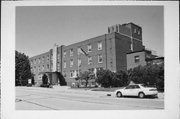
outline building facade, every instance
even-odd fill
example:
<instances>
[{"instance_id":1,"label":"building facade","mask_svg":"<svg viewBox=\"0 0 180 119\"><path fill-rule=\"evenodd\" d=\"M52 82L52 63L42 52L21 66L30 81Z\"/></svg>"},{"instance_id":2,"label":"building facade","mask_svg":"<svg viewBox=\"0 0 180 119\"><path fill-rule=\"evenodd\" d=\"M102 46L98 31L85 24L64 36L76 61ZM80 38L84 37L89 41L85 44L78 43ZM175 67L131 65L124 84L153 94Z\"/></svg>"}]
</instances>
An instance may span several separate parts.
<instances>
[{"instance_id":1,"label":"building facade","mask_svg":"<svg viewBox=\"0 0 180 119\"><path fill-rule=\"evenodd\" d=\"M31 70L34 75L35 83L42 82L42 72L60 72L64 77L66 79L67 85L72 85L72 83L76 82L75 79L78 75L80 72L89 71L93 72L98 70L99 69L108 69L114 72L118 71L119 70L128 71L126 70L130 67L127 65L128 60L127 53L130 52L134 52L144 50L145 47L143 46L142 39L142 29L140 26L136 25L133 23L129 23L125 24L121 24L123 25L118 24L113 26L108 27L108 34L101 35L96 37L85 40L68 46L64 46L64 45L59 46L55 44L54 47L47 52L30 58L31 68Z\"/></svg>"},{"instance_id":2,"label":"building facade","mask_svg":"<svg viewBox=\"0 0 180 119\"><path fill-rule=\"evenodd\" d=\"M144 49L145 50L131 52L127 53L127 70L132 69L136 67L141 65L142 66L156 64L158 65L164 63L164 57L159 57L156 55L152 53L152 51Z\"/></svg>"}]
</instances>

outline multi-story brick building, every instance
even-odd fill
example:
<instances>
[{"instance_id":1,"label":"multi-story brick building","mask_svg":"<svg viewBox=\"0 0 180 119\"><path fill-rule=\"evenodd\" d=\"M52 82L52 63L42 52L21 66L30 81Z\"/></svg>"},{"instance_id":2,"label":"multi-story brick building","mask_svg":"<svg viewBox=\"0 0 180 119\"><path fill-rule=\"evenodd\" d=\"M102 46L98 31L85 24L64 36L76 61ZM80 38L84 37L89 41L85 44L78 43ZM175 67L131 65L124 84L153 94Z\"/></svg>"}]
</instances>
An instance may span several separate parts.
<instances>
[{"instance_id":1,"label":"multi-story brick building","mask_svg":"<svg viewBox=\"0 0 180 119\"><path fill-rule=\"evenodd\" d=\"M121 25L120 24L109 27L108 28L108 34L101 35L96 37L85 40L68 46L63 46L65 45L59 46L55 45L53 49L51 49L47 52L30 58L32 72L35 74L35 81L36 83L41 82L42 75L40 75L44 72L48 73L49 72L61 72L66 80L67 84L67 85L71 85L77 75L81 72L86 71L92 71L92 72L101 68L106 69L108 69L114 72L121 70L127 71L127 59L126 54L129 52L134 52L144 50L144 47L142 41L142 28L139 26L132 23L130 23ZM84 55L79 51L83 52L82 51L86 53L88 55Z\"/></svg>"}]
</instances>

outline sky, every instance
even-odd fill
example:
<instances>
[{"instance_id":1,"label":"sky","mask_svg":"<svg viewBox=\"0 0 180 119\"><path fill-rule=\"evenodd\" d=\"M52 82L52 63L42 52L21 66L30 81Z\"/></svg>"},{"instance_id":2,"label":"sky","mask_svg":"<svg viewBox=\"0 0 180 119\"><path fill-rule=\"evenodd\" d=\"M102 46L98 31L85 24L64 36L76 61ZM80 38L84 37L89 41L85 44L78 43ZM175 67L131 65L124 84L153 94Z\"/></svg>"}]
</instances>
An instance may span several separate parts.
<instances>
[{"instance_id":1,"label":"sky","mask_svg":"<svg viewBox=\"0 0 180 119\"><path fill-rule=\"evenodd\" d=\"M30 57L44 53L48 51L53 47L55 43L59 45L69 45L75 43L108 33L108 27L117 24L122 24L132 22L142 27L143 44L147 48L156 51L157 55L164 56L164 23L163 6L21 6L16 8L16 22L15 20L16 28L16 42L15 46L17 51L24 53Z\"/></svg>"}]
</instances>

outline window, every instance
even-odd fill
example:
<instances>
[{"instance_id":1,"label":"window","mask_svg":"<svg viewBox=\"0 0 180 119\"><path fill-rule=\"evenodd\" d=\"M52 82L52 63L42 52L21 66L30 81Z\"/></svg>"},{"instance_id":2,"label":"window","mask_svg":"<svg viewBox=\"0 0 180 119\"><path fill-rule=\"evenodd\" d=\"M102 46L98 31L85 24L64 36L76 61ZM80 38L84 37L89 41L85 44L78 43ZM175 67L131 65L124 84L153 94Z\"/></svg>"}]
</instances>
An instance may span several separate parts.
<instances>
[{"instance_id":1,"label":"window","mask_svg":"<svg viewBox=\"0 0 180 119\"><path fill-rule=\"evenodd\" d=\"M36 64L36 58L34 61L34 64Z\"/></svg>"},{"instance_id":2,"label":"window","mask_svg":"<svg viewBox=\"0 0 180 119\"><path fill-rule=\"evenodd\" d=\"M135 34L137 32L135 28L134 31Z\"/></svg>"},{"instance_id":3,"label":"window","mask_svg":"<svg viewBox=\"0 0 180 119\"><path fill-rule=\"evenodd\" d=\"M139 31L141 30L138 30L138 34L139 36L141 32Z\"/></svg>"},{"instance_id":4,"label":"window","mask_svg":"<svg viewBox=\"0 0 180 119\"><path fill-rule=\"evenodd\" d=\"M110 38L109 41L110 46L110 50L112 50L112 38Z\"/></svg>"},{"instance_id":5,"label":"window","mask_svg":"<svg viewBox=\"0 0 180 119\"><path fill-rule=\"evenodd\" d=\"M66 71L63 71L63 76L66 77Z\"/></svg>"},{"instance_id":6,"label":"window","mask_svg":"<svg viewBox=\"0 0 180 119\"><path fill-rule=\"evenodd\" d=\"M34 73L36 70L36 66L34 66Z\"/></svg>"},{"instance_id":7,"label":"window","mask_svg":"<svg viewBox=\"0 0 180 119\"><path fill-rule=\"evenodd\" d=\"M102 42L98 42L98 50L102 50Z\"/></svg>"},{"instance_id":8,"label":"window","mask_svg":"<svg viewBox=\"0 0 180 119\"><path fill-rule=\"evenodd\" d=\"M47 64L47 69L49 69L49 64Z\"/></svg>"},{"instance_id":9,"label":"window","mask_svg":"<svg viewBox=\"0 0 180 119\"><path fill-rule=\"evenodd\" d=\"M81 65L81 60L82 59L78 58L78 67L82 66Z\"/></svg>"},{"instance_id":10,"label":"window","mask_svg":"<svg viewBox=\"0 0 180 119\"><path fill-rule=\"evenodd\" d=\"M103 62L102 55L98 55L98 63L102 63Z\"/></svg>"},{"instance_id":11,"label":"window","mask_svg":"<svg viewBox=\"0 0 180 119\"><path fill-rule=\"evenodd\" d=\"M73 49L70 49L70 56L73 56Z\"/></svg>"},{"instance_id":12,"label":"window","mask_svg":"<svg viewBox=\"0 0 180 119\"><path fill-rule=\"evenodd\" d=\"M136 89L141 88L137 85L134 85L135 90Z\"/></svg>"},{"instance_id":13,"label":"window","mask_svg":"<svg viewBox=\"0 0 180 119\"><path fill-rule=\"evenodd\" d=\"M91 52L92 50L92 45L89 44L88 47L88 52Z\"/></svg>"},{"instance_id":14,"label":"window","mask_svg":"<svg viewBox=\"0 0 180 119\"><path fill-rule=\"evenodd\" d=\"M38 71L40 72L41 71L41 67L39 65Z\"/></svg>"},{"instance_id":15,"label":"window","mask_svg":"<svg viewBox=\"0 0 180 119\"><path fill-rule=\"evenodd\" d=\"M51 68L50 66L52 72L53 70L53 63L51 61Z\"/></svg>"},{"instance_id":16,"label":"window","mask_svg":"<svg viewBox=\"0 0 180 119\"><path fill-rule=\"evenodd\" d=\"M131 51L133 51L133 43L130 44Z\"/></svg>"},{"instance_id":17,"label":"window","mask_svg":"<svg viewBox=\"0 0 180 119\"><path fill-rule=\"evenodd\" d=\"M77 72L78 76L79 75L82 73L80 68Z\"/></svg>"},{"instance_id":18,"label":"window","mask_svg":"<svg viewBox=\"0 0 180 119\"><path fill-rule=\"evenodd\" d=\"M138 63L140 61L139 56L135 56L134 59L135 57L135 63Z\"/></svg>"},{"instance_id":19,"label":"window","mask_svg":"<svg viewBox=\"0 0 180 119\"><path fill-rule=\"evenodd\" d=\"M47 62L49 62L49 55L47 55Z\"/></svg>"},{"instance_id":20,"label":"window","mask_svg":"<svg viewBox=\"0 0 180 119\"><path fill-rule=\"evenodd\" d=\"M116 32L118 32L118 26L116 24Z\"/></svg>"},{"instance_id":21,"label":"window","mask_svg":"<svg viewBox=\"0 0 180 119\"><path fill-rule=\"evenodd\" d=\"M57 60L61 59L60 58L60 53L58 53L57 56Z\"/></svg>"},{"instance_id":22,"label":"window","mask_svg":"<svg viewBox=\"0 0 180 119\"><path fill-rule=\"evenodd\" d=\"M35 60L35 64L38 64L38 60L36 58Z\"/></svg>"},{"instance_id":23,"label":"window","mask_svg":"<svg viewBox=\"0 0 180 119\"><path fill-rule=\"evenodd\" d=\"M39 58L38 61L38 63L41 63L41 58Z\"/></svg>"},{"instance_id":24,"label":"window","mask_svg":"<svg viewBox=\"0 0 180 119\"><path fill-rule=\"evenodd\" d=\"M133 89L134 86L132 85L128 86L124 89Z\"/></svg>"},{"instance_id":25,"label":"window","mask_svg":"<svg viewBox=\"0 0 180 119\"><path fill-rule=\"evenodd\" d=\"M78 55L82 54L80 52L80 47L78 47L77 50Z\"/></svg>"},{"instance_id":26,"label":"window","mask_svg":"<svg viewBox=\"0 0 180 119\"><path fill-rule=\"evenodd\" d=\"M51 62L53 62L53 54L51 54L50 59Z\"/></svg>"},{"instance_id":27,"label":"window","mask_svg":"<svg viewBox=\"0 0 180 119\"><path fill-rule=\"evenodd\" d=\"M66 57L66 51L63 52L63 57Z\"/></svg>"},{"instance_id":28,"label":"window","mask_svg":"<svg viewBox=\"0 0 180 119\"><path fill-rule=\"evenodd\" d=\"M66 68L66 61L64 61L64 68Z\"/></svg>"},{"instance_id":29,"label":"window","mask_svg":"<svg viewBox=\"0 0 180 119\"><path fill-rule=\"evenodd\" d=\"M44 64L42 67L42 71L44 71Z\"/></svg>"},{"instance_id":30,"label":"window","mask_svg":"<svg viewBox=\"0 0 180 119\"><path fill-rule=\"evenodd\" d=\"M73 59L71 59L70 62L70 67L74 66L73 65Z\"/></svg>"},{"instance_id":31,"label":"window","mask_svg":"<svg viewBox=\"0 0 180 119\"><path fill-rule=\"evenodd\" d=\"M108 26L108 33L110 33L110 28Z\"/></svg>"},{"instance_id":32,"label":"window","mask_svg":"<svg viewBox=\"0 0 180 119\"><path fill-rule=\"evenodd\" d=\"M60 72L60 63L58 61L57 66L57 71Z\"/></svg>"},{"instance_id":33,"label":"window","mask_svg":"<svg viewBox=\"0 0 180 119\"><path fill-rule=\"evenodd\" d=\"M91 65L92 63L92 57L88 57L88 65Z\"/></svg>"},{"instance_id":34,"label":"window","mask_svg":"<svg viewBox=\"0 0 180 119\"><path fill-rule=\"evenodd\" d=\"M79 72L77 71L79 70L76 70L74 76L75 77L77 77Z\"/></svg>"},{"instance_id":35,"label":"window","mask_svg":"<svg viewBox=\"0 0 180 119\"><path fill-rule=\"evenodd\" d=\"M136 89L141 88L137 85L130 85L125 88L126 89Z\"/></svg>"},{"instance_id":36,"label":"window","mask_svg":"<svg viewBox=\"0 0 180 119\"><path fill-rule=\"evenodd\" d=\"M74 78L78 76L78 70L71 70L70 73L70 78Z\"/></svg>"},{"instance_id":37,"label":"window","mask_svg":"<svg viewBox=\"0 0 180 119\"><path fill-rule=\"evenodd\" d=\"M74 76L74 70L71 70L70 73L70 78L73 78Z\"/></svg>"},{"instance_id":38,"label":"window","mask_svg":"<svg viewBox=\"0 0 180 119\"><path fill-rule=\"evenodd\" d=\"M42 63L44 63L44 55L42 58Z\"/></svg>"}]
</instances>

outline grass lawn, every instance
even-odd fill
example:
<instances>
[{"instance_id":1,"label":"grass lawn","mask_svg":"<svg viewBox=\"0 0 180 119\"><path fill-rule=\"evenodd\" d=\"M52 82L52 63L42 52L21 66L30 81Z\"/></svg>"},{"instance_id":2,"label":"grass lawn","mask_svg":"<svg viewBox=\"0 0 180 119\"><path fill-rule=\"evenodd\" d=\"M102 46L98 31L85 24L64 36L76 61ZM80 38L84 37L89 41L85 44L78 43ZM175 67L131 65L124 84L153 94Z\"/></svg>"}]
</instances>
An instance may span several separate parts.
<instances>
[{"instance_id":1,"label":"grass lawn","mask_svg":"<svg viewBox=\"0 0 180 119\"><path fill-rule=\"evenodd\" d=\"M123 88L122 87L108 88L98 87L100 88L92 88L86 87L88 88L71 88L69 89L82 90L88 90L95 91L99 91L112 92L116 90L117 89Z\"/></svg>"},{"instance_id":2,"label":"grass lawn","mask_svg":"<svg viewBox=\"0 0 180 119\"><path fill-rule=\"evenodd\" d=\"M118 89L123 88L121 87L110 88L106 88L100 87L102 88L95 88L90 90L93 91L100 91L113 92Z\"/></svg>"}]
</instances>

